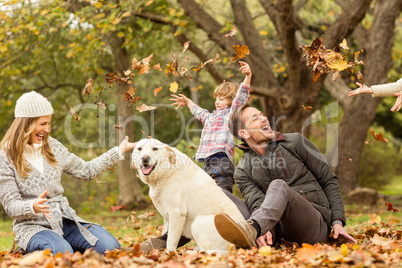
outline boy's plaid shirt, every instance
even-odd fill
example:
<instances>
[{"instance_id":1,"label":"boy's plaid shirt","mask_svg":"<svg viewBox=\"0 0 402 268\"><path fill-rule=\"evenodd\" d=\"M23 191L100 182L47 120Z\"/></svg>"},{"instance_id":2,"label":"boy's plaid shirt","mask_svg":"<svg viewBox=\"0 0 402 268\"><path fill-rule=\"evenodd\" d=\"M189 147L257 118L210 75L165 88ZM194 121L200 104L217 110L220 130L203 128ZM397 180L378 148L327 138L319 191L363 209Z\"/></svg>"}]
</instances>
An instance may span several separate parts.
<instances>
[{"instance_id":1,"label":"boy's plaid shirt","mask_svg":"<svg viewBox=\"0 0 402 268\"><path fill-rule=\"evenodd\" d=\"M206 110L201 108L197 105L192 108L191 113L204 124L201 136L200 145L195 157L198 160L206 158L217 153L224 152L228 156L231 161L233 161L233 157L235 144L233 136L230 132L228 125L228 123L230 116L234 111L248 100L249 86L241 84L235 98L232 103L231 108L227 107L220 110L215 110L211 113Z\"/></svg>"}]
</instances>

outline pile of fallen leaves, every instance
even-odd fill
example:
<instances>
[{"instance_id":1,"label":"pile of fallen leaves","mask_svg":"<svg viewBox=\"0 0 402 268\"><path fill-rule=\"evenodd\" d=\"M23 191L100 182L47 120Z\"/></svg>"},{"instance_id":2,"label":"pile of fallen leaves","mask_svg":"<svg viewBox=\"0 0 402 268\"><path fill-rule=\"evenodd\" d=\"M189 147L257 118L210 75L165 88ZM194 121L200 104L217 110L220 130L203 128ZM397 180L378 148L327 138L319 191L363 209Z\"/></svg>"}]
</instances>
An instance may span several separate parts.
<instances>
[{"instance_id":1,"label":"pile of fallen leaves","mask_svg":"<svg viewBox=\"0 0 402 268\"><path fill-rule=\"evenodd\" d=\"M358 243L354 245L350 244L345 244L330 237L325 243L313 245L306 244L300 245L283 241L274 247L267 246L262 248L242 249L236 249L233 245L229 247L226 255L205 253L196 251L193 246L184 246L176 252L168 252L164 250L156 250L146 255L141 252L139 242L131 246L107 252L105 256L89 250L82 254L78 252L52 255L49 250L35 252L24 256L19 253L15 254L6 251L0 252L0 267L135 267L139 266L156 267L196 267L203 266L226 267L264 267L268 265L276 267L289 267L310 266L319 267L323 266L332 267L348 266L357 267L399 267L402 260L402 238L401 225L398 220L391 220L387 223L380 222L364 227L360 225L348 231L353 234Z\"/></svg>"}]
</instances>

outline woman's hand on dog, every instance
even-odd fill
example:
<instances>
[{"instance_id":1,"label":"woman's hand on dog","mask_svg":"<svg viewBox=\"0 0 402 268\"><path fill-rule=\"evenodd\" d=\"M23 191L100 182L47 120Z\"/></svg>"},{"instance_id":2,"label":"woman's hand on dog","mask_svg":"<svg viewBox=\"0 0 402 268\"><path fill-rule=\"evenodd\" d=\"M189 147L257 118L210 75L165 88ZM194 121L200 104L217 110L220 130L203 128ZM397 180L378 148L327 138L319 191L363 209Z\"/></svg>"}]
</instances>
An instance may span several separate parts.
<instances>
[{"instance_id":1,"label":"woman's hand on dog","mask_svg":"<svg viewBox=\"0 0 402 268\"><path fill-rule=\"evenodd\" d=\"M123 153L130 150L134 149L137 144L137 142L133 143L132 143L128 141L129 137L127 135L124 140L123 140L119 146L119 150L122 154Z\"/></svg>"}]
</instances>

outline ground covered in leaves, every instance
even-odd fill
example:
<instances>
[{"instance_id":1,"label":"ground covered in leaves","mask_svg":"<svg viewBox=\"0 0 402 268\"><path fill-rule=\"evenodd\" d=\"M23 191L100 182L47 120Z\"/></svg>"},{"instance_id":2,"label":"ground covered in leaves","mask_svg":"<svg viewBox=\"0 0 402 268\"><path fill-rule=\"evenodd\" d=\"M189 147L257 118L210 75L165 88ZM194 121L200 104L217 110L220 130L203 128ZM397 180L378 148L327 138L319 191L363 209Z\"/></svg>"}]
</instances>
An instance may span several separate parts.
<instances>
[{"instance_id":1,"label":"ground covered in leaves","mask_svg":"<svg viewBox=\"0 0 402 268\"><path fill-rule=\"evenodd\" d=\"M198 267L202 266L215 267L264 267L268 266L277 267L376 267L401 267L402 259L402 228L400 212L387 212L383 205L379 210L368 214L364 214L364 207L354 207L357 212L349 212L349 218L356 219L362 216L369 219L360 222L355 220L355 224L347 229L349 233L353 234L358 243L354 245L346 244L335 240L331 237L322 244L310 245L306 244L300 245L283 241L274 247L253 248L248 250L237 249L233 246L229 247L227 255L213 254L194 251L194 243L190 243L177 251L169 253L164 250L155 250L147 255L142 254L139 243L150 237L154 237L160 234L161 226L147 220L152 212L144 215L136 216L131 215L126 221L138 235L131 235L126 233L118 238L124 248L109 252L104 256L91 251L80 253L51 255L50 251L40 251L23 256L19 253L15 254L5 251L0 251L0 267L135 267Z\"/></svg>"}]
</instances>

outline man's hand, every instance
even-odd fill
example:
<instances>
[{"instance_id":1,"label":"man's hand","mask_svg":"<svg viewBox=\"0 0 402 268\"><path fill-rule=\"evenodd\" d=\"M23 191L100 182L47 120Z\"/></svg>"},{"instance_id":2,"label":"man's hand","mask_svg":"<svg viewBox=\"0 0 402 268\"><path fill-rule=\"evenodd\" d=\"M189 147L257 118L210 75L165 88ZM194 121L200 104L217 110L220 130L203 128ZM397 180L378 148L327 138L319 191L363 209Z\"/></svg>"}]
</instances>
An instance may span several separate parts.
<instances>
[{"instance_id":1,"label":"man's hand","mask_svg":"<svg viewBox=\"0 0 402 268\"><path fill-rule=\"evenodd\" d=\"M345 231L341 224L334 224L333 227L334 234L333 235L334 239L338 239L338 237L342 239L346 242L354 244L358 242L350 235Z\"/></svg>"},{"instance_id":2,"label":"man's hand","mask_svg":"<svg viewBox=\"0 0 402 268\"><path fill-rule=\"evenodd\" d=\"M51 219L51 216L47 213L51 213L50 209L49 211L50 206L43 204L47 201L46 196L48 192L46 190L41 194L40 194L33 204L33 208L36 213L43 213L47 218Z\"/></svg>"},{"instance_id":3,"label":"man's hand","mask_svg":"<svg viewBox=\"0 0 402 268\"><path fill-rule=\"evenodd\" d=\"M259 237L256 241L259 248L264 247L262 246L272 245L273 243L273 236L271 232L269 231L264 235Z\"/></svg>"}]
</instances>

